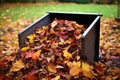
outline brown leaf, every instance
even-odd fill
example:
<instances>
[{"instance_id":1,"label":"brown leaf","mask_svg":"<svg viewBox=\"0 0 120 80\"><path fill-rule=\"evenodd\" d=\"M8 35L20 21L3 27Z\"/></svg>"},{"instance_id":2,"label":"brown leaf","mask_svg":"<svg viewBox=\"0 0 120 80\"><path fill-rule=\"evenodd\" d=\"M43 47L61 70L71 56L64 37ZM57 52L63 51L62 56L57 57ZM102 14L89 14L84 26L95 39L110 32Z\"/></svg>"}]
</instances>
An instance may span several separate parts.
<instances>
[{"instance_id":1,"label":"brown leaf","mask_svg":"<svg viewBox=\"0 0 120 80\"><path fill-rule=\"evenodd\" d=\"M10 67L10 72L15 72L20 70L25 67L25 65L22 60L23 59L18 59L20 60L16 60L14 64L13 62L11 69Z\"/></svg>"}]
</instances>

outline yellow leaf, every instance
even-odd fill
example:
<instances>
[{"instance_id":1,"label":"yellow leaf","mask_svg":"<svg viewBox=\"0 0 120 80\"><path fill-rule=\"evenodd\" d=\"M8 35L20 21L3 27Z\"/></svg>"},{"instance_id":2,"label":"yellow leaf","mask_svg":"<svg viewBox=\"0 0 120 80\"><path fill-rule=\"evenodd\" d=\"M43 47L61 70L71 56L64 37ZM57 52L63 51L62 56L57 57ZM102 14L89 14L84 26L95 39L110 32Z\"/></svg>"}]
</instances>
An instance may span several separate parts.
<instances>
[{"instance_id":1,"label":"yellow leaf","mask_svg":"<svg viewBox=\"0 0 120 80\"><path fill-rule=\"evenodd\" d=\"M28 38L30 43L33 43L34 41L34 35L32 34L26 37Z\"/></svg>"},{"instance_id":2,"label":"yellow leaf","mask_svg":"<svg viewBox=\"0 0 120 80\"><path fill-rule=\"evenodd\" d=\"M76 66L80 67L81 63L79 61L77 62L73 61L73 64L71 65Z\"/></svg>"},{"instance_id":3,"label":"yellow leaf","mask_svg":"<svg viewBox=\"0 0 120 80\"><path fill-rule=\"evenodd\" d=\"M60 78L59 74L58 76L55 77L54 80L59 80Z\"/></svg>"},{"instance_id":4,"label":"yellow leaf","mask_svg":"<svg viewBox=\"0 0 120 80\"><path fill-rule=\"evenodd\" d=\"M81 72L81 68L79 66L75 66L71 68L69 73L70 73L71 76L75 76L79 74Z\"/></svg>"},{"instance_id":5,"label":"yellow leaf","mask_svg":"<svg viewBox=\"0 0 120 80\"><path fill-rule=\"evenodd\" d=\"M48 69L48 71L55 73L57 72L56 66L54 65L55 64L49 63L47 67Z\"/></svg>"},{"instance_id":6,"label":"yellow leaf","mask_svg":"<svg viewBox=\"0 0 120 80\"><path fill-rule=\"evenodd\" d=\"M32 59L37 60L38 60L41 53L41 50L39 50L32 55Z\"/></svg>"},{"instance_id":7,"label":"yellow leaf","mask_svg":"<svg viewBox=\"0 0 120 80\"><path fill-rule=\"evenodd\" d=\"M51 34L55 34L56 33L52 27L50 30L50 32Z\"/></svg>"},{"instance_id":8,"label":"yellow leaf","mask_svg":"<svg viewBox=\"0 0 120 80\"><path fill-rule=\"evenodd\" d=\"M42 80L48 80L48 78L42 78Z\"/></svg>"},{"instance_id":9,"label":"yellow leaf","mask_svg":"<svg viewBox=\"0 0 120 80\"><path fill-rule=\"evenodd\" d=\"M68 59L72 58L72 54L70 53L66 50L63 51L63 56L67 59Z\"/></svg>"},{"instance_id":10,"label":"yellow leaf","mask_svg":"<svg viewBox=\"0 0 120 80\"><path fill-rule=\"evenodd\" d=\"M20 50L22 51L26 51L31 47L28 46L26 47L24 47Z\"/></svg>"},{"instance_id":11,"label":"yellow leaf","mask_svg":"<svg viewBox=\"0 0 120 80\"><path fill-rule=\"evenodd\" d=\"M69 72L71 76L75 76L79 74L82 70L80 67L80 62L77 62L73 61L71 65L71 67Z\"/></svg>"},{"instance_id":12,"label":"yellow leaf","mask_svg":"<svg viewBox=\"0 0 120 80\"><path fill-rule=\"evenodd\" d=\"M89 78L92 79L93 77L92 72L91 72L93 67L88 64L83 62L82 65L82 71L84 76Z\"/></svg>"},{"instance_id":13,"label":"yellow leaf","mask_svg":"<svg viewBox=\"0 0 120 80\"><path fill-rule=\"evenodd\" d=\"M12 64L12 66L10 70L10 72L14 72L18 71L23 68L25 67L25 65L21 59L17 60L16 61L16 62Z\"/></svg>"}]
</instances>

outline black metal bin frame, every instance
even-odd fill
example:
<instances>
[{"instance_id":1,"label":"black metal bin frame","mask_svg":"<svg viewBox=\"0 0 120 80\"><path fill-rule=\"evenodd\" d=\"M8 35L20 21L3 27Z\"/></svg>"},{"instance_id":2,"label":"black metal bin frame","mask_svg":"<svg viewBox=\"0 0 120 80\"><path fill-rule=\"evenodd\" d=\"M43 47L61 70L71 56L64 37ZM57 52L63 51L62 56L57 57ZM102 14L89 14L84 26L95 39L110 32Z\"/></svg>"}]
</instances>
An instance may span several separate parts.
<instances>
[{"instance_id":1,"label":"black metal bin frame","mask_svg":"<svg viewBox=\"0 0 120 80\"><path fill-rule=\"evenodd\" d=\"M87 28L85 32L83 33L82 38L82 54L86 56L88 61L86 62L91 63L94 61L98 61L99 53L99 42L100 26L100 18L102 15L103 14L91 13L81 13L65 12L48 12L46 15L39 19L35 22L30 25L22 30L22 31L18 33L19 42L19 46L20 48L24 46L24 42L27 36L35 31L36 27L41 27L47 25L52 22L55 18L60 19L65 19L75 21L80 24L86 25L84 26Z\"/></svg>"}]
</instances>

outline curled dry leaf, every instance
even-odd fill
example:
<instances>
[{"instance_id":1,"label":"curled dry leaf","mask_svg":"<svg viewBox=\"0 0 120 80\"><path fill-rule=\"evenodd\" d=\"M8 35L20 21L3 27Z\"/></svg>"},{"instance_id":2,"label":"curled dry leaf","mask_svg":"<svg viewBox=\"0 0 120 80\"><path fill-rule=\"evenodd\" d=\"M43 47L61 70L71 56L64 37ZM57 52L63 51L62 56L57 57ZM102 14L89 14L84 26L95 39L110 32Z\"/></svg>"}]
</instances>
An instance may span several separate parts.
<instances>
[{"instance_id":1,"label":"curled dry leaf","mask_svg":"<svg viewBox=\"0 0 120 80\"><path fill-rule=\"evenodd\" d=\"M23 61L21 60L23 59L18 59L20 60L16 60L14 64L13 62L11 69L10 67L10 72L16 72L20 70L25 67L25 65Z\"/></svg>"}]
</instances>

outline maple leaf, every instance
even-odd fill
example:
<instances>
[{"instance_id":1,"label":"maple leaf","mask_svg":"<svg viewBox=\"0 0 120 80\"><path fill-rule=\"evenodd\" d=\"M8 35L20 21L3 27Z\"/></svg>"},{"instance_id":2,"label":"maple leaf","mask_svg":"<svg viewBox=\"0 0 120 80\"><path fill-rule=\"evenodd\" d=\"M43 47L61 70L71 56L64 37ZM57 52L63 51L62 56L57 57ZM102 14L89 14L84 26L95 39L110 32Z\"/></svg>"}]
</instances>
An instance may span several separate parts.
<instances>
[{"instance_id":1,"label":"maple leaf","mask_svg":"<svg viewBox=\"0 0 120 80\"><path fill-rule=\"evenodd\" d=\"M87 77L91 79L93 78L92 72L91 72L93 68L93 67L86 63L82 62L82 68L81 68L84 76Z\"/></svg>"},{"instance_id":2,"label":"maple leaf","mask_svg":"<svg viewBox=\"0 0 120 80\"><path fill-rule=\"evenodd\" d=\"M48 71L55 73L57 72L56 66L54 65L55 64L49 63L47 67L48 69Z\"/></svg>"},{"instance_id":3,"label":"maple leaf","mask_svg":"<svg viewBox=\"0 0 120 80\"><path fill-rule=\"evenodd\" d=\"M70 62L67 64L70 69L69 73L70 73L71 76L76 76L77 75L82 71L80 67L80 62L78 62L72 61L74 62Z\"/></svg>"},{"instance_id":4,"label":"maple leaf","mask_svg":"<svg viewBox=\"0 0 120 80\"><path fill-rule=\"evenodd\" d=\"M22 60L23 59L18 59L20 60L16 60L14 64L13 62L11 69L10 67L10 72L16 72L20 70L25 67L25 65Z\"/></svg>"},{"instance_id":5,"label":"maple leaf","mask_svg":"<svg viewBox=\"0 0 120 80\"><path fill-rule=\"evenodd\" d=\"M28 46L25 47L24 47L20 50L22 51L26 51L31 48Z\"/></svg>"},{"instance_id":6,"label":"maple leaf","mask_svg":"<svg viewBox=\"0 0 120 80\"><path fill-rule=\"evenodd\" d=\"M71 76L76 76L77 75L82 71L80 67L79 66L75 66L71 68L69 72Z\"/></svg>"},{"instance_id":7,"label":"maple leaf","mask_svg":"<svg viewBox=\"0 0 120 80\"><path fill-rule=\"evenodd\" d=\"M39 50L33 54L32 57L33 60L38 60L41 53L41 50Z\"/></svg>"},{"instance_id":8,"label":"maple leaf","mask_svg":"<svg viewBox=\"0 0 120 80\"><path fill-rule=\"evenodd\" d=\"M26 37L28 38L30 43L33 43L34 41L34 36L35 35L31 34L28 36Z\"/></svg>"},{"instance_id":9,"label":"maple leaf","mask_svg":"<svg viewBox=\"0 0 120 80\"><path fill-rule=\"evenodd\" d=\"M70 73L71 76L75 76L79 74L79 73L83 73L84 76L89 78L92 79L93 77L91 70L92 72L92 66L91 66L86 63L82 63L82 67L80 66L81 64L79 61L77 62L74 61L72 62L67 63L67 64L70 69L69 73Z\"/></svg>"},{"instance_id":10,"label":"maple leaf","mask_svg":"<svg viewBox=\"0 0 120 80\"><path fill-rule=\"evenodd\" d=\"M67 59L68 59L72 58L72 54L67 51L69 50L65 49L63 52L63 56Z\"/></svg>"}]
</instances>

